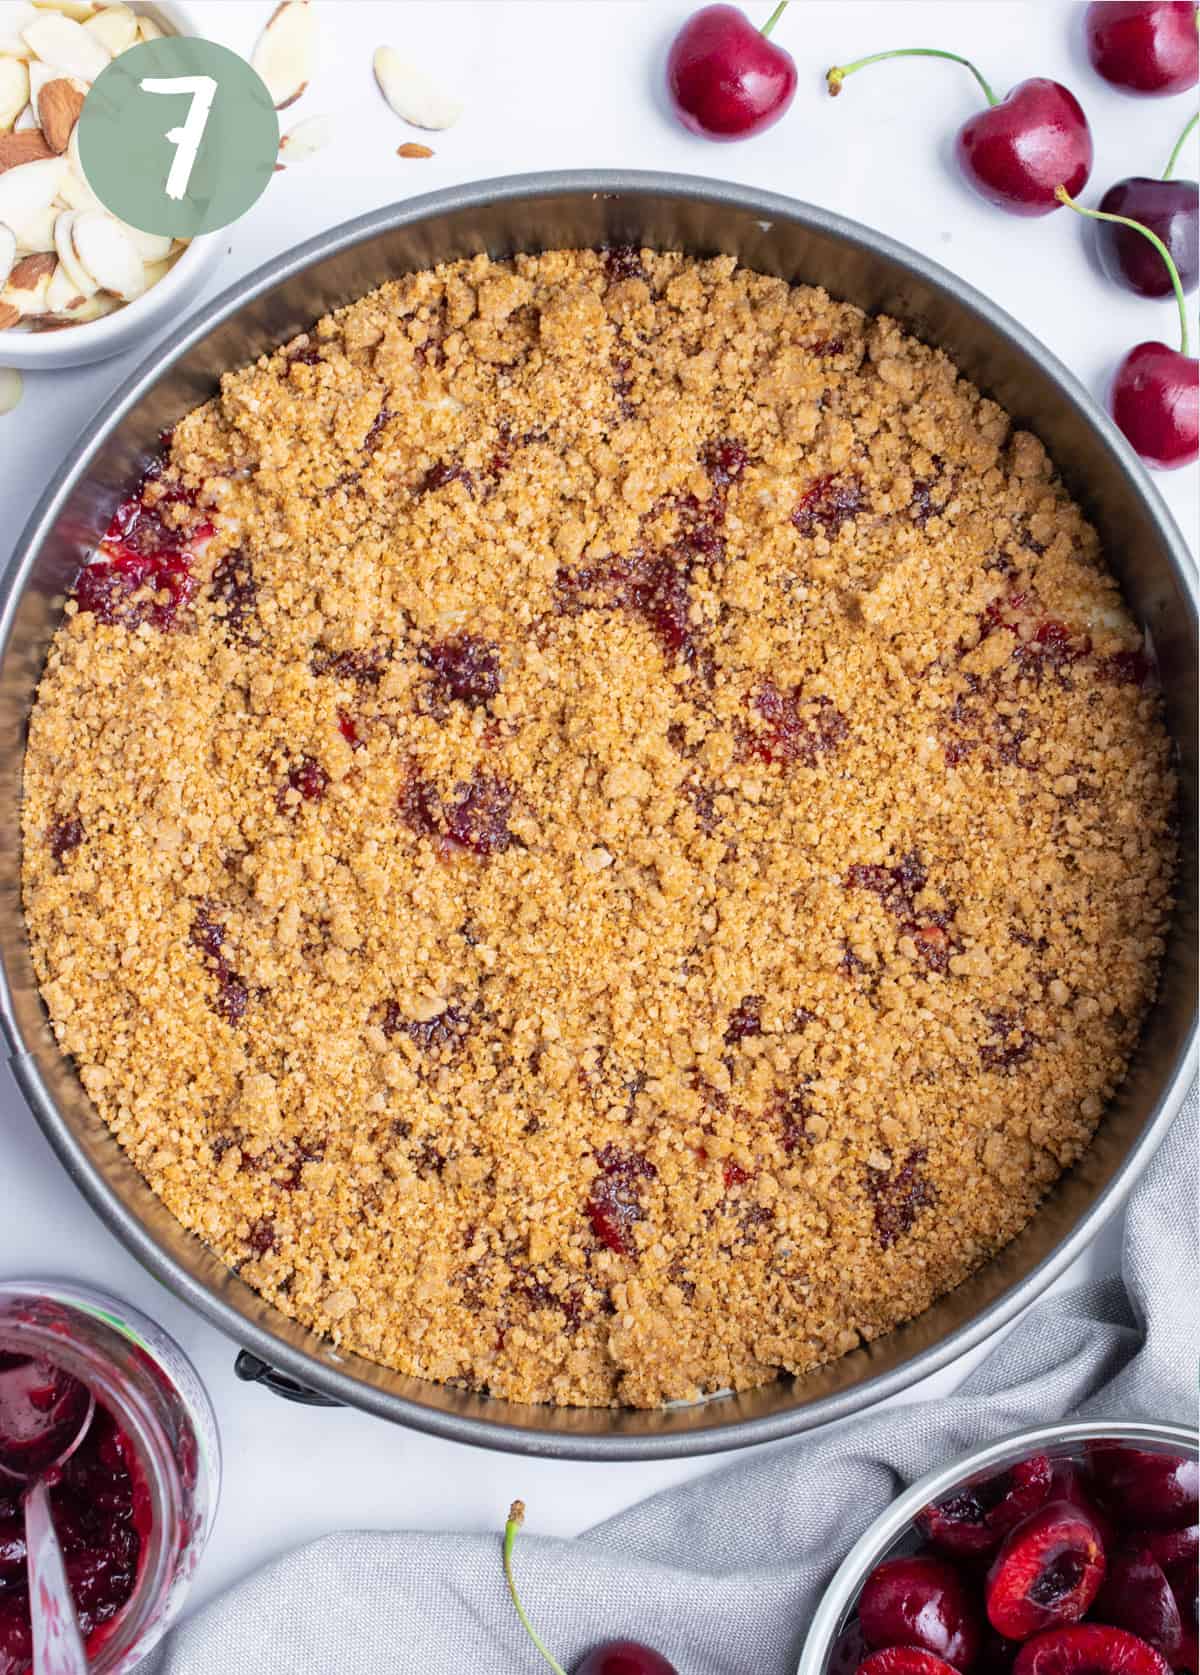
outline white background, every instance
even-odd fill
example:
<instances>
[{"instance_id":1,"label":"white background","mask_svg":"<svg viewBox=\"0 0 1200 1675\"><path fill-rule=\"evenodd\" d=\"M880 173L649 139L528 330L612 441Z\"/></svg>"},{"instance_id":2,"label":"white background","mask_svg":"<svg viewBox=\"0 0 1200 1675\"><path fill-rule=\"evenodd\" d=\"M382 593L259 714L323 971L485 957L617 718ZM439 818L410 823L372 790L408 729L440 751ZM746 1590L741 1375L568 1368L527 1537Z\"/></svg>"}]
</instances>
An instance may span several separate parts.
<instances>
[{"instance_id":1,"label":"white background","mask_svg":"<svg viewBox=\"0 0 1200 1675\"><path fill-rule=\"evenodd\" d=\"M1139 100L1116 94L1090 72L1080 46L1081 5L999 0L796 0L774 34L797 58L801 84L788 117L759 139L720 147L689 136L670 119L659 91L664 52L688 5L615 0L315 0L324 27L319 71L304 98L281 117L284 128L310 114L333 114L338 136L328 151L275 177L261 201L229 232L211 292L325 227L379 205L457 182L553 167L616 166L671 169L739 181L805 198L895 235L979 286L1042 338L1096 392L1126 348L1145 337L1176 341L1173 304L1144 302L1108 286L1090 260L1083 222L1064 211L1036 223L1009 218L972 196L953 171L953 132L979 103L970 77L955 65L925 61L886 64L852 79L836 102L823 95L822 73L829 64L895 45L939 45L974 57L998 91L1032 74L1050 75L1072 86L1090 114L1097 150L1091 201L1118 176L1159 173L1195 99ZM599 1466L515 1459L412 1435L357 1413L298 1410L232 1378L233 1346L146 1276L93 1216L59 1169L6 1073L0 1071L0 1276L46 1273L89 1280L130 1298L172 1330L196 1360L216 1403L227 1457L223 1509L191 1603L199 1603L265 1559L309 1537L340 1527L498 1528L512 1498L525 1497L538 1530L569 1535L656 1489L713 1467L714 1461ZM76 434L149 345L96 368L26 376L26 399L0 424L0 559ZM369 63L375 46L392 44L464 96L466 113L453 131L427 137L405 128L376 94ZM248 54L274 0L193 0L198 31ZM1157 479L1177 518L1195 540L1197 468ZM1117 1266L1120 1226L1111 1226L1059 1285ZM971 1365L970 1357L905 1398L947 1392ZM406 139L430 139L435 159L400 161L394 150ZM1197 174L1195 139L1178 172ZM754 2L747 10L761 24L770 6Z\"/></svg>"}]
</instances>

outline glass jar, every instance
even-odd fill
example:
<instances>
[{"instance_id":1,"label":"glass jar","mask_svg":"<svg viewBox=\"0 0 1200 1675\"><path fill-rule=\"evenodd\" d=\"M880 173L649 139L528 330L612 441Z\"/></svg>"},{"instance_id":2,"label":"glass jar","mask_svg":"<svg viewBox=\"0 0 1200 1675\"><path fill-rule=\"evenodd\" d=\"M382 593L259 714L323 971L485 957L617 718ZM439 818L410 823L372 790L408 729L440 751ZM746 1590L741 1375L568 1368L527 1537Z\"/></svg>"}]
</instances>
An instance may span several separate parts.
<instances>
[{"instance_id":1,"label":"glass jar","mask_svg":"<svg viewBox=\"0 0 1200 1675\"><path fill-rule=\"evenodd\" d=\"M190 1360L168 1334L131 1305L91 1289L50 1280L0 1281L0 1350L53 1361L87 1385L130 1440L140 1471L139 1492L144 1490L149 1514L133 1591L119 1611L93 1638L89 1668L96 1675L122 1675L136 1666L163 1634L179 1610L210 1533L218 1498L221 1466L219 1442L211 1403Z\"/></svg>"}]
</instances>

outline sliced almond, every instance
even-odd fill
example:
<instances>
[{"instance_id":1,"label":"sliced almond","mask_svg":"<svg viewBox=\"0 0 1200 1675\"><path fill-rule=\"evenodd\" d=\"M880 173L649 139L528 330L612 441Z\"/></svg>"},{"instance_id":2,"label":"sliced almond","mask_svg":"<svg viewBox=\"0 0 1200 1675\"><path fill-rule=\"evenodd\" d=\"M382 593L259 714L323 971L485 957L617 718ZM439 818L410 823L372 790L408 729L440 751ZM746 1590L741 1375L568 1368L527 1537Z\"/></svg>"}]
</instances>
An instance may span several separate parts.
<instances>
[{"instance_id":1,"label":"sliced almond","mask_svg":"<svg viewBox=\"0 0 1200 1675\"><path fill-rule=\"evenodd\" d=\"M28 50L21 36L21 29L36 19L37 13L32 5L25 0L13 0L13 3L5 5L0 11L0 55L9 55L19 58L27 56Z\"/></svg>"},{"instance_id":2,"label":"sliced almond","mask_svg":"<svg viewBox=\"0 0 1200 1675\"><path fill-rule=\"evenodd\" d=\"M163 38L164 32L154 20L143 14L138 16L137 31L139 41L143 42Z\"/></svg>"},{"instance_id":3,"label":"sliced almond","mask_svg":"<svg viewBox=\"0 0 1200 1675\"><path fill-rule=\"evenodd\" d=\"M13 231L16 235L18 254L28 254L54 250L54 222L59 211L53 204L44 207L27 217L11 223Z\"/></svg>"},{"instance_id":4,"label":"sliced almond","mask_svg":"<svg viewBox=\"0 0 1200 1675\"><path fill-rule=\"evenodd\" d=\"M16 231L20 223L53 203L67 166L61 158L53 157L25 162L7 169L0 176L0 220Z\"/></svg>"},{"instance_id":5,"label":"sliced almond","mask_svg":"<svg viewBox=\"0 0 1200 1675\"><path fill-rule=\"evenodd\" d=\"M17 57L0 57L0 133L5 132L11 128L29 102L29 77L26 65Z\"/></svg>"},{"instance_id":6,"label":"sliced almond","mask_svg":"<svg viewBox=\"0 0 1200 1675\"><path fill-rule=\"evenodd\" d=\"M84 97L68 78L55 78L43 87L38 98L38 112L43 136L51 151L57 154L64 153L83 106Z\"/></svg>"},{"instance_id":7,"label":"sliced almond","mask_svg":"<svg viewBox=\"0 0 1200 1675\"><path fill-rule=\"evenodd\" d=\"M73 304L82 305L86 299L78 291L64 265L55 258L53 271L49 278L44 297L44 307L46 312L61 314L68 312Z\"/></svg>"},{"instance_id":8,"label":"sliced almond","mask_svg":"<svg viewBox=\"0 0 1200 1675\"><path fill-rule=\"evenodd\" d=\"M305 90L315 70L317 47L317 19L311 0L284 0L277 7L259 39L251 61L252 66L264 82L277 109L284 109L296 101Z\"/></svg>"},{"instance_id":9,"label":"sliced almond","mask_svg":"<svg viewBox=\"0 0 1200 1675\"><path fill-rule=\"evenodd\" d=\"M85 296L93 294L99 287L99 282L94 279L76 252L72 235L75 221L79 213L96 213L68 210L60 213L55 220L54 231L55 248L59 258L66 269L76 289Z\"/></svg>"},{"instance_id":10,"label":"sliced almond","mask_svg":"<svg viewBox=\"0 0 1200 1675\"><path fill-rule=\"evenodd\" d=\"M281 160L288 164L304 161L326 147L334 137L333 118L325 115L317 115L299 122L281 139L279 151Z\"/></svg>"},{"instance_id":11,"label":"sliced almond","mask_svg":"<svg viewBox=\"0 0 1200 1675\"><path fill-rule=\"evenodd\" d=\"M111 61L112 56L108 49L77 21L59 11L47 11L22 30L22 38L37 58L69 76L77 76L88 82L94 81Z\"/></svg>"},{"instance_id":12,"label":"sliced almond","mask_svg":"<svg viewBox=\"0 0 1200 1675\"><path fill-rule=\"evenodd\" d=\"M85 22L84 27L98 39L114 58L137 42L138 20L136 14L127 6L118 4L109 6L94 15Z\"/></svg>"},{"instance_id":13,"label":"sliced almond","mask_svg":"<svg viewBox=\"0 0 1200 1675\"><path fill-rule=\"evenodd\" d=\"M12 127L12 132L16 133L38 128L39 126L36 111L30 103L23 110Z\"/></svg>"},{"instance_id":14,"label":"sliced almond","mask_svg":"<svg viewBox=\"0 0 1200 1675\"><path fill-rule=\"evenodd\" d=\"M172 249L173 241L169 235L159 235L148 233L114 217L116 223L137 252L143 263L147 264L160 261L166 258Z\"/></svg>"},{"instance_id":15,"label":"sliced almond","mask_svg":"<svg viewBox=\"0 0 1200 1675\"><path fill-rule=\"evenodd\" d=\"M53 275L58 263L54 253L39 253L25 256L15 263L9 276L7 289L14 291L34 291L45 281L49 280Z\"/></svg>"},{"instance_id":16,"label":"sliced almond","mask_svg":"<svg viewBox=\"0 0 1200 1675\"><path fill-rule=\"evenodd\" d=\"M0 292L0 304L14 308L20 316L25 317L42 312L45 306L45 298L51 275L43 271L34 283L20 288L14 287L11 283Z\"/></svg>"},{"instance_id":17,"label":"sliced almond","mask_svg":"<svg viewBox=\"0 0 1200 1675\"><path fill-rule=\"evenodd\" d=\"M32 0L33 7L42 11L58 12L75 21L82 22L94 14L96 7L92 0Z\"/></svg>"},{"instance_id":18,"label":"sliced almond","mask_svg":"<svg viewBox=\"0 0 1200 1675\"><path fill-rule=\"evenodd\" d=\"M52 158L54 154L38 127L26 130L0 135L0 174L25 164Z\"/></svg>"},{"instance_id":19,"label":"sliced almond","mask_svg":"<svg viewBox=\"0 0 1200 1675\"><path fill-rule=\"evenodd\" d=\"M144 266L141 257L114 217L103 212L75 211L70 236L76 254L85 271L93 277L99 287L116 295L124 301L131 301L142 293L145 287Z\"/></svg>"},{"instance_id":20,"label":"sliced almond","mask_svg":"<svg viewBox=\"0 0 1200 1675\"><path fill-rule=\"evenodd\" d=\"M20 372L13 368L2 367L0 371L0 414L8 414L19 404L23 389L23 381Z\"/></svg>"},{"instance_id":21,"label":"sliced almond","mask_svg":"<svg viewBox=\"0 0 1200 1675\"><path fill-rule=\"evenodd\" d=\"M8 226L0 224L0 290L6 284L17 259L16 236Z\"/></svg>"},{"instance_id":22,"label":"sliced almond","mask_svg":"<svg viewBox=\"0 0 1200 1675\"><path fill-rule=\"evenodd\" d=\"M147 290L157 283L170 271L176 258L172 256L156 262L149 262L145 264L145 285Z\"/></svg>"},{"instance_id":23,"label":"sliced almond","mask_svg":"<svg viewBox=\"0 0 1200 1675\"><path fill-rule=\"evenodd\" d=\"M104 208L99 200L74 168L68 168L61 184L59 194L60 201L69 208L78 210Z\"/></svg>"},{"instance_id":24,"label":"sliced almond","mask_svg":"<svg viewBox=\"0 0 1200 1675\"><path fill-rule=\"evenodd\" d=\"M400 145L397 149L397 156L406 159L426 159L435 156L433 149L426 145L415 142L407 142Z\"/></svg>"},{"instance_id":25,"label":"sliced almond","mask_svg":"<svg viewBox=\"0 0 1200 1675\"><path fill-rule=\"evenodd\" d=\"M381 46L376 50L373 60L374 73L383 96L396 114L413 125L429 130L444 130L457 122L464 108L461 102L436 86L425 73L406 61L391 46Z\"/></svg>"},{"instance_id":26,"label":"sliced almond","mask_svg":"<svg viewBox=\"0 0 1200 1675\"><path fill-rule=\"evenodd\" d=\"M0 300L0 330L5 330L18 323L22 317L20 311L14 307Z\"/></svg>"}]
</instances>

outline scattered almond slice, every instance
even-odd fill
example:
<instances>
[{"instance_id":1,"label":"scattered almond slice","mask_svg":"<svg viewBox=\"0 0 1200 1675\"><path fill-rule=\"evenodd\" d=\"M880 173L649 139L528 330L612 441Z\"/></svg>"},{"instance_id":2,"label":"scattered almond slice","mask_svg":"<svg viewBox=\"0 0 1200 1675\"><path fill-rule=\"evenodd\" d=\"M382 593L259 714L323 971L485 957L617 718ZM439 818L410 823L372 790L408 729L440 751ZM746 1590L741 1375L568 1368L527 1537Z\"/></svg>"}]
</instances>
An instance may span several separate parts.
<instances>
[{"instance_id":1,"label":"scattered almond slice","mask_svg":"<svg viewBox=\"0 0 1200 1675\"><path fill-rule=\"evenodd\" d=\"M305 90L314 72L317 46L317 19L311 0L283 0L271 17L256 46L251 63L264 82L277 109L284 109L296 101Z\"/></svg>"},{"instance_id":2,"label":"scattered almond slice","mask_svg":"<svg viewBox=\"0 0 1200 1675\"><path fill-rule=\"evenodd\" d=\"M435 154L431 147L415 142L407 142L397 147L397 156L407 159L423 159L433 157Z\"/></svg>"},{"instance_id":3,"label":"scattered almond slice","mask_svg":"<svg viewBox=\"0 0 1200 1675\"><path fill-rule=\"evenodd\" d=\"M95 213L66 210L57 215L54 226L54 240L57 253L77 290L86 297L94 293L99 284L84 265L77 253L73 241L73 228L78 213Z\"/></svg>"},{"instance_id":4,"label":"scattered almond slice","mask_svg":"<svg viewBox=\"0 0 1200 1675\"><path fill-rule=\"evenodd\" d=\"M24 318L43 311L51 275L42 270L32 282L18 287L10 281L0 294L0 304L15 309L19 317Z\"/></svg>"},{"instance_id":5,"label":"scattered almond slice","mask_svg":"<svg viewBox=\"0 0 1200 1675\"><path fill-rule=\"evenodd\" d=\"M0 57L0 132L6 131L12 127L29 101L29 74L26 66L18 57Z\"/></svg>"},{"instance_id":6,"label":"scattered almond slice","mask_svg":"<svg viewBox=\"0 0 1200 1675\"><path fill-rule=\"evenodd\" d=\"M138 41L143 42L163 38L164 32L152 19L144 15L139 15L137 27Z\"/></svg>"},{"instance_id":7,"label":"scattered almond slice","mask_svg":"<svg viewBox=\"0 0 1200 1675\"><path fill-rule=\"evenodd\" d=\"M144 264L159 262L167 257L173 248L173 239L168 235L152 234L136 228L117 217L113 217L116 224L137 252Z\"/></svg>"},{"instance_id":8,"label":"scattered almond slice","mask_svg":"<svg viewBox=\"0 0 1200 1675\"><path fill-rule=\"evenodd\" d=\"M114 217L102 211L75 212L69 238L85 271L93 277L99 287L116 295L124 301L131 301L145 289L144 267L141 257Z\"/></svg>"},{"instance_id":9,"label":"scattered almond slice","mask_svg":"<svg viewBox=\"0 0 1200 1675\"><path fill-rule=\"evenodd\" d=\"M19 403L23 389L23 381L20 373L14 368L0 367L0 415L10 413Z\"/></svg>"},{"instance_id":10,"label":"scattered almond slice","mask_svg":"<svg viewBox=\"0 0 1200 1675\"><path fill-rule=\"evenodd\" d=\"M67 166L63 159L53 157L23 162L0 173L0 220L16 231L20 222L49 206L54 200Z\"/></svg>"},{"instance_id":11,"label":"scattered almond slice","mask_svg":"<svg viewBox=\"0 0 1200 1675\"><path fill-rule=\"evenodd\" d=\"M62 78L62 71L50 64L32 59L28 64L29 84L30 88L29 101L36 113L40 92L51 80Z\"/></svg>"},{"instance_id":12,"label":"scattered almond slice","mask_svg":"<svg viewBox=\"0 0 1200 1675\"><path fill-rule=\"evenodd\" d=\"M82 22L94 14L96 7L92 0L31 0L32 6L37 10L45 12L57 12L77 22Z\"/></svg>"},{"instance_id":13,"label":"scattered almond slice","mask_svg":"<svg viewBox=\"0 0 1200 1675\"><path fill-rule=\"evenodd\" d=\"M22 36L28 47L42 62L53 66L67 75L79 77L88 82L93 81L111 61L112 55L104 45L79 22L59 11L48 11L22 30Z\"/></svg>"},{"instance_id":14,"label":"scattered almond slice","mask_svg":"<svg viewBox=\"0 0 1200 1675\"><path fill-rule=\"evenodd\" d=\"M74 284L64 264L56 260L54 270L49 279L44 296L44 307L47 312L61 314L70 311L73 304L82 305L86 300Z\"/></svg>"},{"instance_id":15,"label":"scattered almond slice","mask_svg":"<svg viewBox=\"0 0 1200 1675\"><path fill-rule=\"evenodd\" d=\"M0 10L0 55L24 58L29 51L21 37L21 30L38 16L34 7L25 0L13 0Z\"/></svg>"},{"instance_id":16,"label":"scattered almond slice","mask_svg":"<svg viewBox=\"0 0 1200 1675\"><path fill-rule=\"evenodd\" d=\"M373 61L374 73L383 96L396 114L413 125L430 130L444 130L458 122L464 108L462 102L438 88L423 72L406 61L391 46L382 46L375 50Z\"/></svg>"},{"instance_id":17,"label":"scattered almond slice","mask_svg":"<svg viewBox=\"0 0 1200 1675\"><path fill-rule=\"evenodd\" d=\"M16 236L8 226L0 224L0 290L6 284L17 259L17 251Z\"/></svg>"},{"instance_id":18,"label":"scattered almond slice","mask_svg":"<svg viewBox=\"0 0 1200 1675\"><path fill-rule=\"evenodd\" d=\"M298 163L311 157L328 145L333 140L334 132L333 118L325 115L316 115L298 122L281 140L279 150L280 159L288 164Z\"/></svg>"},{"instance_id":19,"label":"scattered almond slice","mask_svg":"<svg viewBox=\"0 0 1200 1675\"><path fill-rule=\"evenodd\" d=\"M51 204L24 218L10 224L16 236L18 253L22 255L54 250L54 222L59 211Z\"/></svg>"},{"instance_id":20,"label":"scattered almond slice","mask_svg":"<svg viewBox=\"0 0 1200 1675\"><path fill-rule=\"evenodd\" d=\"M138 16L127 6L118 3L96 13L84 23L84 27L97 38L114 58L134 44L138 37Z\"/></svg>"},{"instance_id":21,"label":"scattered almond slice","mask_svg":"<svg viewBox=\"0 0 1200 1675\"><path fill-rule=\"evenodd\" d=\"M51 252L26 255L15 263L8 280L8 288L15 291L35 291L44 281L48 282L52 277L58 264L55 254Z\"/></svg>"},{"instance_id":22,"label":"scattered almond slice","mask_svg":"<svg viewBox=\"0 0 1200 1675\"><path fill-rule=\"evenodd\" d=\"M53 158L54 154L38 127L26 130L0 135L0 174L28 163Z\"/></svg>"},{"instance_id":23,"label":"scattered almond slice","mask_svg":"<svg viewBox=\"0 0 1200 1675\"><path fill-rule=\"evenodd\" d=\"M37 107L43 136L51 151L60 155L65 151L83 106L84 96L68 78L56 78L45 85L39 94Z\"/></svg>"},{"instance_id":24,"label":"scattered almond slice","mask_svg":"<svg viewBox=\"0 0 1200 1675\"><path fill-rule=\"evenodd\" d=\"M114 294L103 292L98 292L79 302L70 308L63 322L67 324L79 324L103 317L117 310L122 304L122 300Z\"/></svg>"},{"instance_id":25,"label":"scattered almond slice","mask_svg":"<svg viewBox=\"0 0 1200 1675\"><path fill-rule=\"evenodd\" d=\"M88 185L74 168L69 168L64 177L59 193L60 200L66 207L77 210L90 209L100 209L104 207Z\"/></svg>"},{"instance_id":26,"label":"scattered almond slice","mask_svg":"<svg viewBox=\"0 0 1200 1675\"><path fill-rule=\"evenodd\" d=\"M19 310L6 302L0 296L0 331L6 330L19 323L22 317Z\"/></svg>"}]
</instances>

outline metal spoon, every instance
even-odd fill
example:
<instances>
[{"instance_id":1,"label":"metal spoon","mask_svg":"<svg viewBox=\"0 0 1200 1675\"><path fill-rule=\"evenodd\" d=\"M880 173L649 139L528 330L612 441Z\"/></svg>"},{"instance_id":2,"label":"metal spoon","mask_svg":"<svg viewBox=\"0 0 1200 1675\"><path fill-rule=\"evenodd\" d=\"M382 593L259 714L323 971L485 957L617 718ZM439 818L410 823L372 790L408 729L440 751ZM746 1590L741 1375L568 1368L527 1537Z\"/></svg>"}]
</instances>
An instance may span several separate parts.
<instances>
[{"instance_id":1,"label":"metal spoon","mask_svg":"<svg viewBox=\"0 0 1200 1675\"><path fill-rule=\"evenodd\" d=\"M90 1426L96 1405L91 1390L61 1368L42 1360L0 1354L0 1473L27 1484L23 1498L35 1675L87 1675L88 1663L52 1515L47 1478L76 1451Z\"/></svg>"}]
</instances>

